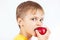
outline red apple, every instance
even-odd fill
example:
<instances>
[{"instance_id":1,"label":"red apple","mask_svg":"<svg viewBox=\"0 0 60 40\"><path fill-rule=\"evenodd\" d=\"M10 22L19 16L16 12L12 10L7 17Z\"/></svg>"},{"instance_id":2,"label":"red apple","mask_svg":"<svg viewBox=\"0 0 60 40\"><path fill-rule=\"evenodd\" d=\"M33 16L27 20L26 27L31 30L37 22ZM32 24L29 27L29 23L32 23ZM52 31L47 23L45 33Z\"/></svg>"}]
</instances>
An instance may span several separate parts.
<instances>
[{"instance_id":1,"label":"red apple","mask_svg":"<svg viewBox=\"0 0 60 40\"><path fill-rule=\"evenodd\" d=\"M44 27L36 27L38 28L34 29L35 30L33 31L38 30L38 32L42 35L44 35L47 31L48 30Z\"/></svg>"}]
</instances>

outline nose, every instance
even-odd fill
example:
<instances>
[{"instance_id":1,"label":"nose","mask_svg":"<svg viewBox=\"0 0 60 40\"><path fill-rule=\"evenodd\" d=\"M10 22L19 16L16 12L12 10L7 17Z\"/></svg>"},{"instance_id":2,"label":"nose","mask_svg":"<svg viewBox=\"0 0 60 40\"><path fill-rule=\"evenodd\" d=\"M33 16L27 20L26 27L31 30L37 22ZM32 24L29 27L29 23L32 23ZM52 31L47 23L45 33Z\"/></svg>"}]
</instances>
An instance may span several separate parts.
<instances>
[{"instance_id":1,"label":"nose","mask_svg":"<svg viewBox=\"0 0 60 40\"><path fill-rule=\"evenodd\" d=\"M38 26L42 26L42 22L38 21L37 21L36 25Z\"/></svg>"}]
</instances>

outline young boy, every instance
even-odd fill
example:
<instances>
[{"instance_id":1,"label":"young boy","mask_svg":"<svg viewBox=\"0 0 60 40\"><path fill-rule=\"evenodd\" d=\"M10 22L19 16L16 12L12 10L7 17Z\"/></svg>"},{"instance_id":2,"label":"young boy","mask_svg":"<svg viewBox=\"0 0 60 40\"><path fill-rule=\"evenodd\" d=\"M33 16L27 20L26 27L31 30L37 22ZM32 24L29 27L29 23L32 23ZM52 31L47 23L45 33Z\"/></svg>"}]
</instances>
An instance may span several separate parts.
<instances>
[{"instance_id":1,"label":"young boy","mask_svg":"<svg viewBox=\"0 0 60 40\"><path fill-rule=\"evenodd\" d=\"M29 40L32 36L36 36L38 39L39 40L47 40L50 34L50 31L46 26L47 30L47 31L45 35L41 35L37 30L35 32L34 30L35 28L43 26L43 22L42 24L44 13L43 8L38 4L35 2L29 1L28 1L21 3L17 8L16 12L16 16L18 24L20 29L20 33L16 36L14 40ZM36 35L37 33L37 37Z\"/></svg>"}]
</instances>

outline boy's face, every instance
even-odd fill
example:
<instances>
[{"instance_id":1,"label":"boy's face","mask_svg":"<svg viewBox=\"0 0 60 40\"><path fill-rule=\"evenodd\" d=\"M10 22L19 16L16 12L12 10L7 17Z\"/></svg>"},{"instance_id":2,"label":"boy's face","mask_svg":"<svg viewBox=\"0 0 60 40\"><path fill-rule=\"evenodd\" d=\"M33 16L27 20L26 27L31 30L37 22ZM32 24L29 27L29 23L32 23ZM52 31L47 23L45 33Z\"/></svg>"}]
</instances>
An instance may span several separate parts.
<instances>
[{"instance_id":1,"label":"boy's face","mask_svg":"<svg viewBox=\"0 0 60 40\"><path fill-rule=\"evenodd\" d=\"M30 10L28 11L26 16L24 18L23 23L25 32L31 35L35 35L34 29L38 27L40 27L44 24L42 24L43 18L43 11L38 9L35 11L35 15L34 13L33 15L34 11Z\"/></svg>"}]
</instances>

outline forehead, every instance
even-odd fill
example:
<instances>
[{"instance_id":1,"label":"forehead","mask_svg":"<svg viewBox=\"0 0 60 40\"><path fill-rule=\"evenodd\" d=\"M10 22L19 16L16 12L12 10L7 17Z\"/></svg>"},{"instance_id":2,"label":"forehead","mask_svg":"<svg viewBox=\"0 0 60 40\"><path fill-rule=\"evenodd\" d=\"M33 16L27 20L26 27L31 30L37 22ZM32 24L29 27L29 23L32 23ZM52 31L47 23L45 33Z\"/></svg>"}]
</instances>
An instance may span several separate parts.
<instances>
[{"instance_id":1,"label":"forehead","mask_svg":"<svg viewBox=\"0 0 60 40\"><path fill-rule=\"evenodd\" d=\"M44 13L43 10L37 9L38 10L34 9L36 10L30 10L28 11L26 16L32 17L30 16L35 17L43 17Z\"/></svg>"}]
</instances>

